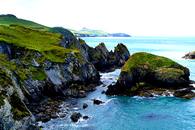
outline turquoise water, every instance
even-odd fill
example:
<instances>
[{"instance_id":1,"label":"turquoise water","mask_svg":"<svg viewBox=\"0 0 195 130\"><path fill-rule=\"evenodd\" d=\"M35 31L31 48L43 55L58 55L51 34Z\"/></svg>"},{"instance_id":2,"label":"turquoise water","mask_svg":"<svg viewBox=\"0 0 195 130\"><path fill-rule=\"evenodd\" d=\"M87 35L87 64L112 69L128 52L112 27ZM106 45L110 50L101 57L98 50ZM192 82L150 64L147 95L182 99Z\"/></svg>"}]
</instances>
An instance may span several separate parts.
<instances>
[{"instance_id":1,"label":"turquoise water","mask_svg":"<svg viewBox=\"0 0 195 130\"><path fill-rule=\"evenodd\" d=\"M115 45L116 46L119 43L123 43L126 45L130 52L132 54L136 52L141 52L141 51L145 52L149 52L155 54L163 56L165 56L172 59L189 68L191 72L191 79L195 80L195 60L186 60L181 58L187 53L191 51L195 51L195 37L183 37L179 38L175 37L145 37L117 38L94 38L88 37L90 38L83 38L86 42L88 44L93 47L97 46L100 42L104 42L109 50L113 50Z\"/></svg>"},{"instance_id":2,"label":"turquoise water","mask_svg":"<svg viewBox=\"0 0 195 130\"><path fill-rule=\"evenodd\" d=\"M109 73L105 73L101 74L101 80L103 83L103 85L98 86L96 91L92 92L85 98L75 100L77 104L71 110L80 112L84 115L88 115L90 118L87 120L81 120L77 123L72 123L69 118L69 116L52 120L42 125L44 130L108 130L195 130L195 100L188 100L172 97L156 97L150 98L136 97L116 96L110 97L100 93L104 90L106 90L106 86L115 82L117 79L121 69L118 69L113 72ZM191 60L185 60L181 58L187 52L195 50L195 38L165 38L143 37L134 37L130 38L84 38L89 45L95 47L99 42L104 42L110 51L118 43L124 43L128 48L131 53L143 51L168 57L182 64L190 69L191 73L191 79L195 81L195 61ZM103 100L105 103L102 105L97 106L92 103L91 99L96 98ZM81 105L86 102L89 106L87 109L83 110Z\"/></svg>"}]
</instances>

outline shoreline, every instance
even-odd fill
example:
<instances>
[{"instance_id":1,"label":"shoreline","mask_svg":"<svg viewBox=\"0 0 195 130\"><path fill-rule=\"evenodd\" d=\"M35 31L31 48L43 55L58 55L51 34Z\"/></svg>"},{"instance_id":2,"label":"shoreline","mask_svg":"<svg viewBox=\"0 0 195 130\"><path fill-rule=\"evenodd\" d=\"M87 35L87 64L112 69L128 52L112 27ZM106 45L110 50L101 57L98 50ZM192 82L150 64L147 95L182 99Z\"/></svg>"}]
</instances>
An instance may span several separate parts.
<instances>
[{"instance_id":1,"label":"shoreline","mask_svg":"<svg viewBox=\"0 0 195 130\"><path fill-rule=\"evenodd\" d=\"M116 76L114 73L116 73L117 70L119 74L120 69L107 73L101 73L101 81L104 83L98 86L97 86L95 91L89 92L85 98L78 98L70 99L69 102L72 102L72 108L70 108L68 114L67 112L67 116L63 118L59 118L53 119L47 122L43 123L40 123L39 121L40 126L42 126L43 130L47 130L49 128L46 126L50 125L50 127L54 129L59 127L56 126L55 128L55 123L60 122L60 123L64 122L62 127L64 127L70 129L73 127L78 127L78 129L83 127L86 126L86 128L91 124L89 123L97 118L94 112L95 111L103 109L105 107L109 107L110 103L112 104L117 98L127 98L130 100L156 100L164 98L168 98L176 100L187 100L185 99L184 99L176 97L170 93L170 95L156 95L152 97L138 96L128 97L130 96L105 96L107 95L100 93L105 90L106 90L108 85L113 83L116 82L115 76L111 77L112 74ZM71 121L70 117L73 112L78 112L82 114L84 116L89 116L89 119L85 120L82 118L79 119L78 122L75 123ZM103 104L98 105L94 105L92 99L94 99L94 98L98 99L104 102ZM88 108L84 109L82 107L84 102L88 104ZM63 102L66 103L66 101ZM114 80L115 78L115 82ZM53 123L53 127L52 125Z\"/></svg>"}]
</instances>

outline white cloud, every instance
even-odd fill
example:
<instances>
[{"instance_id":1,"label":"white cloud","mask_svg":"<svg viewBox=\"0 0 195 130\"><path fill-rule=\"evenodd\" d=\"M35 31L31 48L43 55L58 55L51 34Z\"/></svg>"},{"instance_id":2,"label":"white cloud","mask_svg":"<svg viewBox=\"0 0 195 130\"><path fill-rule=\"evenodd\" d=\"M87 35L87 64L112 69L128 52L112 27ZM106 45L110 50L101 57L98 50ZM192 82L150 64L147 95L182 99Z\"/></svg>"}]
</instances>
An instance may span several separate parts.
<instances>
[{"instance_id":1,"label":"white cloud","mask_svg":"<svg viewBox=\"0 0 195 130\"><path fill-rule=\"evenodd\" d=\"M0 0L0 13L11 13L15 14L19 17L35 21L45 25L52 26L63 26L69 28L73 28L78 29L83 27L87 27L96 29L100 29L111 32L124 32L128 33L132 35L159 36L195 36L195 16L194 18L195 7L194 9L195 1L193 0Z\"/></svg>"}]
</instances>

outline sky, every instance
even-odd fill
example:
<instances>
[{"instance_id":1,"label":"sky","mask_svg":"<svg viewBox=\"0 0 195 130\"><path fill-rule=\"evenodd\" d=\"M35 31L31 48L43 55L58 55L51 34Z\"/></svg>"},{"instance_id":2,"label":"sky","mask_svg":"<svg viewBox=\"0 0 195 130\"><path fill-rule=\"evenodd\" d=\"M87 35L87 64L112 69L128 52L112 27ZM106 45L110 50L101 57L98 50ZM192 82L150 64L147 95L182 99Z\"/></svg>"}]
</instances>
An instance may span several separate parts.
<instances>
[{"instance_id":1,"label":"sky","mask_svg":"<svg viewBox=\"0 0 195 130\"><path fill-rule=\"evenodd\" d=\"M122 32L127 33L134 36L195 36L195 0L0 0L0 14L15 14L17 17L34 21L44 25L51 26L60 26L64 27L78 30L84 27L103 30L111 33L114 32Z\"/></svg>"}]
</instances>

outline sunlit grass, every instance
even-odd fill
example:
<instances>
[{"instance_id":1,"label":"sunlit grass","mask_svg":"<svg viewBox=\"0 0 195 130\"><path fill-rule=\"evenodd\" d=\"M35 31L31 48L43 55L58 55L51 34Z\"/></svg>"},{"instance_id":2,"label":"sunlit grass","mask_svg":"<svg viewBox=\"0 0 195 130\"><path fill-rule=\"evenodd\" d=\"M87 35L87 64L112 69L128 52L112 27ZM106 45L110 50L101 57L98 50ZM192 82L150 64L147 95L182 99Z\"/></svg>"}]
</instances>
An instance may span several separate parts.
<instances>
[{"instance_id":1,"label":"sunlit grass","mask_svg":"<svg viewBox=\"0 0 195 130\"><path fill-rule=\"evenodd\" d=\"M60 40L61 42L62 35L56 33L52 33L44 31L32 30L34 29L27 28L20 26L17 25L5 26L0 25L0 41L3 42L7 43L12 44L18 47L22 47L26 49L33 50L40 52L42 54L48 59L54 62L64 62L64 60L67 54L71 53L70 52L76 53L80 52L76 49L66 49L60 46L59 47Z\"/></svg>"}]
</instances>

